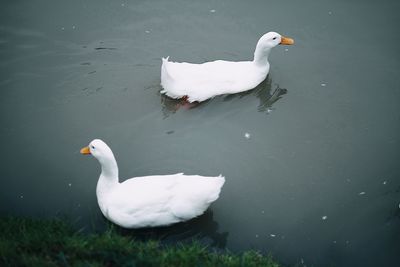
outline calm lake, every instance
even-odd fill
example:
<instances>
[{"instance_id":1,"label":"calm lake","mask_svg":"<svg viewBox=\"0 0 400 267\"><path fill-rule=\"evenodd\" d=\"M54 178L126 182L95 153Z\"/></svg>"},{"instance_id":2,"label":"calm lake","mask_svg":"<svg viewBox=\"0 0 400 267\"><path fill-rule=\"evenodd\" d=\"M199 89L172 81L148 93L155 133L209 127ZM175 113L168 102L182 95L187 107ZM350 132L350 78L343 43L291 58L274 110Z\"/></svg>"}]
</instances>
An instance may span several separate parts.
<instances>
[{"instance_id":1,"label":"calm lake","mask_svg":"<svg viewBox=\"0 0 400 267\"><path fill-rule=\"evenodd\" d=\"M98 208L95 192L100 166L94 158L81 155L78 150L95 138L101 138L111 147L119 164L121 180L136 176L178 173L215 176L221 174L227 178L220 197L205 215L188 222L169 227L130 231L126 233L141 238L159 238L167 242L185 241L195 237L211 247L240 251L253 248L272 255L286 265L311 266L400 266L400 57L399 48L400 2L395 0L313 1L258 1L222 0L188 1L181 0L163 1L92 0L82 1L7 1L0 2L0 119L1 159L0 215L19 215L41 217L65 216L87 230L100 229L107 225ZM169 55L171 60L198 63L220 59L236 61L251 60L258 38L268 31L276 31L295 40L295 45L274 47L270 57L271 71L266 81L248 93L216 97L199 105L190 105L159 95L161 58Z\"/></svg>"}]
</instances>

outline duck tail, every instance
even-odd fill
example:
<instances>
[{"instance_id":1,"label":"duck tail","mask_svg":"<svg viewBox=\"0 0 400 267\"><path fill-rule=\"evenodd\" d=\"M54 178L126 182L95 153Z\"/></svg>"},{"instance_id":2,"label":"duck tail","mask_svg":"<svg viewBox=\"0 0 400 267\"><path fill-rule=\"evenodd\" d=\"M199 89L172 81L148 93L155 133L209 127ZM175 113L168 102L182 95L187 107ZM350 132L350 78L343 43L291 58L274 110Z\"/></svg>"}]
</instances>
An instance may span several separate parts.
<instances>
[{"instance_id":1,"label":"duck tail","mask_svg":"<svg viewBox=\"0 0 400 267\"><path fill-rule=\"evenodd\" d=\"M163 90L161 90L161 93L165 93L167 92L166 89L167 88L169 83L172 82L173 79L169 73L168 70L169 56L165 58L164 57L162 58L161 75L161 85L163 88Z\"/></svg>"},{"instance_id":2,"label":"duck tail","mask_svg":"<svg viewBox=\"0 0 400 267\"><path fill-rule=\"evenodd\" d=\"M210 198L208 199L207 203L210 203L209 204L213 202L217 199L218 199L223 185L224 185L225 181L225 177L220 174L219 176L213 178L216 180L215 183L214 192L210 194Z\"/></svg>"},{"instance_id":3,"label":"duck tail","mask_svg":"<svg viewBox=\"0 0 400 267\"><path fill-rule=\"evenodd\" d=\"M225 178L221 173L218 177L217 175L217 179L219 180L221 188L225 182Z\"/></svg>"}]
</instances>

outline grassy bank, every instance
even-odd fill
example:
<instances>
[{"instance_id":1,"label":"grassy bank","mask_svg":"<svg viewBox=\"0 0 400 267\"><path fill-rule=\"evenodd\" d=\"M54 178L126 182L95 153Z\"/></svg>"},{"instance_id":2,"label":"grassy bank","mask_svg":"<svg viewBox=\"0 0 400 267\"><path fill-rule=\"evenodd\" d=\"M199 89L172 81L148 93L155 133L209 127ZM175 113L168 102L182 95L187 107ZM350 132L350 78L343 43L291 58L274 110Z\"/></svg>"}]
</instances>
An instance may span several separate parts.
<instances>
[{"instance_id":1,"label":"grassy bank","mask_svg":"<svg viewBox=\"0 0 400 267\"><path fill-rule=\"evenodd\" d=\"M0 266L158 266L191 266L264 266L273 267L280 266L270 258L254 251L250 251L240 254L210 252L207 248L195 243L189 245L161 246L157 241L150 241L144 242L136 241L130 237L123 236L111 229L101 234L94 234L86 235L78 233L66 223L60 220L47 220L12 217L0 218Z\"/></svg>"}]
</instances>

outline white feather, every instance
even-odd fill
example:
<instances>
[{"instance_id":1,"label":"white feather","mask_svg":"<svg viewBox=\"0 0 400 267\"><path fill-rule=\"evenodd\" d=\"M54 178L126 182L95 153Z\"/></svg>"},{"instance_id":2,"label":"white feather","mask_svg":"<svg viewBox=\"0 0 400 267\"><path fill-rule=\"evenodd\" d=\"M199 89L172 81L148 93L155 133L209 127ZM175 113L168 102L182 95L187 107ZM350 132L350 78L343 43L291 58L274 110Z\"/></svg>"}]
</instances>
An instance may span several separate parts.
<instances>
[{"instance_id":1,"label":"white feather","mask_svg":"<svg viewBox=\"0 0 400 267\"><path fill-rule=\"evenodd\" d=\"M161 84L163 88L162 93L167 95L172 98L181 98L186 96L189 102L199 101L200 102L218 95L225 94L231 94L246 91L254 88L264 80L268 74L270 66L268 60L270 49L276 45L280 44L282 36L274 32L269 32L261 37L257 44L253 61L242 61L238 62L218 60L201 64L195 64L183 62L182 63L169 61L169 57L162 58L161 75Z\"/></svg>"},{"instance_id":2,"label":"white feather","mask_svg":"<svg viewBox=\"0 0 400 267\"><path fill-rule=\"evenodd\" d=\"M218 199L220 192L225 180L221 175L217 177L208 177L196 175L185 175L181 173L169 175L148 176L131 178L119 184L117 163L111 150L103 141L96 139L91 142L89 146L91 154L98 159L102 167L102 172L98 181L96 192L99 206L105 217L116 224L126 228L136 228L169 225L174 223L191 219L204 213L211 203Z\"/></svg>"}]
</instances>

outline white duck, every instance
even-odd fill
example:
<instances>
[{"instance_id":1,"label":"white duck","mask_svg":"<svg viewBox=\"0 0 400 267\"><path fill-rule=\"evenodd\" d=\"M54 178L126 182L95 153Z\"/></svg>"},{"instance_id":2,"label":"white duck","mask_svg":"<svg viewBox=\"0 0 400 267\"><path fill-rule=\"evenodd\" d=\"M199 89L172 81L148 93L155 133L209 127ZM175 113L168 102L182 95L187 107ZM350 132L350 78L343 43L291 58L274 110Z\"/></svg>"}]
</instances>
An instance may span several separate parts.
<instances>
[{"instance_id":1,"label":"white duck","mask_svg":"<svg viewBox=\"0 0 400 267\"><path fill-rule=\"evenodd\" d=\"M225 180L221 175L217 177L207 177L195 175L188 176L181 173L171 175L149 176L131 178L121 183L119 181L117 164L112 151L103 140L95 139L88 146L81 149L81 154L92 154L100 163L102 170L97 185L96 193L99 206L103 214L107 219L120 226L127 228L133 228L148 227L168 225L178 222L185 221L200 215L207 209L212 202L218 199L220 192Z\"/></svg>"},{"instance_id":2,"label":"white duck","mask_svg":"<svg viewBox=\"0 0 400 267\"><path fill-rule=\"evenodd\" d=\"M243 61L237 62L218 60L201 64L181 63L168 61L168 58L162 58L161 75L161 85L163 89L161 92L172 98L184 98L190 102L198 101L200 102L218 95L225 94L231 94L246 91L254 88L264 80L269 72L270 64L269 66L268 57L271 49L279 44L283 44L290 45L294 43L293 39L282 36L275 32L270 32L263 35L259 40L255 49L253 61Z\"/></svg>"}]
</instances>

